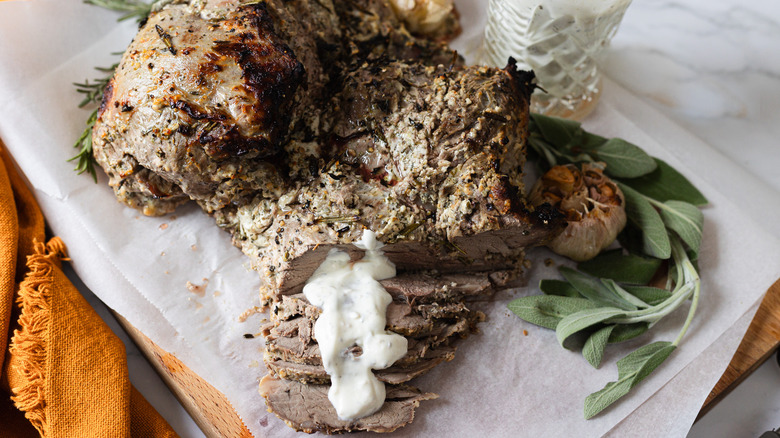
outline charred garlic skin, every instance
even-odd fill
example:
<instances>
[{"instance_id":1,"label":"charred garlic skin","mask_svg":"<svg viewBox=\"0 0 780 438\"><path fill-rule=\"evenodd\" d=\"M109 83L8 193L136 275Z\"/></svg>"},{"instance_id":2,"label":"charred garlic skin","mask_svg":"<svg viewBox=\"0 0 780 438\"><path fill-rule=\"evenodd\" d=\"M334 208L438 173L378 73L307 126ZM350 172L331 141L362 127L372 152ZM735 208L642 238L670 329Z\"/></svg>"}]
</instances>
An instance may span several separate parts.
<instances>
[{"instance_id":1,"label":"charred garlic skin","mask_svg":"<svg viewBox=\"0 0 780 438\"><path fill-rule=\"evenodd\" d=\"M547 246L557 253L577 261L589 260L611 244L626 224L625 197L619 187L603 173L603 166L596 164L583 164L581 168L571 164L553 167L539 179L532 189L529 198L532 205L539 206L548 203L565 215L568 225L565 230L551 241Z\"/></svg>"}]
</instances>

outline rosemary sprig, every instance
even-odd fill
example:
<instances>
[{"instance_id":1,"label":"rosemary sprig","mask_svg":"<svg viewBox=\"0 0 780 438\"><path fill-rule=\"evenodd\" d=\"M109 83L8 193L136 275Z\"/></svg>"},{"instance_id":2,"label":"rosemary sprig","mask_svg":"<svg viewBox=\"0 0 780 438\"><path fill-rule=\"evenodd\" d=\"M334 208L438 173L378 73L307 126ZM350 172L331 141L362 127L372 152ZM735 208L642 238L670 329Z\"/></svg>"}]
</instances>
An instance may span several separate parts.
<instances>
[{"instance_id":1,"label":"rosemary sprig","mask_svg":"<svg viewBox=\"0 0 780 438\"><path fill-rule=\"evenodd\" d=\"M150 3L139 0L84 0L85 3L124 13L117 21L121 21L134 18L141 24L152 11L157 10L173 0L157 0ZM78 161L75 170L78 174L88 172L97 183L96 162L93 154L92 131L97 118L97 108L90 115L86 122L86 127L73 146L80 151L67 161ZM78 106L81 108L91 104L96 104L102 101L105 88L119 63L116 63L110 67L95 67L99 72L103 73L103 77L95 79L91 83L88 79L81 83L74 83L77 92L85 96Z\"/></svg>"},{"instance_id":2,"label":"rosemary sprig","mask_svg":"<svg viewBox=\"0 0 780 438\"><path fill-rule=\"evenodd\" d=\"M79 109L91 103L100 103L102 99L104 90L118 65L118 62L109 67L95 67L96 70L104 74L104 77L93 79L93 83L86 79L84 83L74 83L77 92L85 95L84 99L78 104Z\"/></svg>"},{"instance_id":3,"label":"rosemary sprig","mask_svg":"<svg viewBox=\"0 0 780 438\"><path fill-rule=\"evenodd\" d=\"M155 6L156 2L148 3L142 1L132 0L84 0L85 3L101 7L107 9L126 13L117 20L122 21L134 18L139 22L142 22L151 12Z\"/></svg>"},{"instance_id":4,"label":"rosemary sprig","mask_svg":"<svg viewBox=\"0 0 780 438\"><path fill-rule=\"evenodd\" d=\"M95 169L96 163L93 155L92 130L96 120L98 111L96 108L89 117L86 123L86 127L74 145L79 151L76 155L67 161L70 162L77 160L77 165L74 170L79 174L85 173L86 172L90 174L95 182L97 182L97 174Z\"/></svg>"},{"instance_id":5,"label":"rosemary sprig","mask_svg":"<svg viewBox=\"0 0 780 438\"><path fill-rule=\"evenodd\" d=\"M95 169L96 163L93 154L92 131L97 118L97 108L90 115L86 122L86 127L73 146L80 151L67 161L78 161L75 170L78 174L89 173L95 182L97 182L97 174ZM116 63L110 67L96 67L95 69L105 75L101 78L93 79L93 81L86 80L82 83L74 83L77 92L85 96L77 106L81 108L91 104L96 104L102 101L104 90L119 63Z\"/></svg>"}]
</instances>

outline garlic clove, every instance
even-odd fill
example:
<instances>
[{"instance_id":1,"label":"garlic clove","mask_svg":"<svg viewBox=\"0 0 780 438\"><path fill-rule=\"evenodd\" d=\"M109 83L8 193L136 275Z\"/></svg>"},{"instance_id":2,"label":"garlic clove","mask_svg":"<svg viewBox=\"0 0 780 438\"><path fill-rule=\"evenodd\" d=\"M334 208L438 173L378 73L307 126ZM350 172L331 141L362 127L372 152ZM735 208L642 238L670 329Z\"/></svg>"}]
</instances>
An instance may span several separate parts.
<instances>
[{"instance_id":1,"label":"garlic clove","mask_svg":"<svg viewBox=\"0 0 780 438\"><path fill-rule=\"evenodd\" d=\"M459 32L460 28L453 0L390 0L390 3L399 19L403 22L410 32L439 40L448 40L452 38Z\"/></svg>"}]
</instances>

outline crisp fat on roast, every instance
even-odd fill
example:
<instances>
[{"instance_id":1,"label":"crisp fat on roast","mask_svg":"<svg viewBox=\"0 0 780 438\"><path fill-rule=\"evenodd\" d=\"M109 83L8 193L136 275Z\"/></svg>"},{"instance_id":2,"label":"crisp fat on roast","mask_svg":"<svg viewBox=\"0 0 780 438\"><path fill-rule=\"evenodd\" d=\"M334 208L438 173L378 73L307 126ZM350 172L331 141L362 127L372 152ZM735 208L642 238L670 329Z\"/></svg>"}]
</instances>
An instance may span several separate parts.
<instances>
[{"instance_id":1,"label":"crisp fat on roast","mask_svg":"<svg viewBox=\"0 0 780 438\"><path fill-rule=\"evenodd\" d=\"M454 357L456 340L474 332L485 315L472 308L473 301L489 297L496 289L508 287L522 269L526 248L547 243L566 226L561 215L547 204L532 206L525 201L523 182L530 95L533 89L533 73L518 71L511 59L505 69L465 66L461 57L445 45L411 36L387 0L173 0L149 16L126 51L104 94L93 133L94 156L105 171L119 200L150 215L166 214L188 200L196 201L233 239L267 281L262 294L270 305L270 322L262 328L266 342L264 360L271 374L260 385L269 410L298 430L332 432L359 430L390 432L412 421L418 402L436 397L401 384ZM408 338L408 354L376 376L387 384L387 400L377 413L352 421L341 421L327 398L327 376L311 329L320 312L299 295L303 286L332 249L344 250L356 259L363 253L353 245L367 229L374 231L399 275L381 282L394 299L387 312L387 329Z\"/></svg>"}]
</instances>

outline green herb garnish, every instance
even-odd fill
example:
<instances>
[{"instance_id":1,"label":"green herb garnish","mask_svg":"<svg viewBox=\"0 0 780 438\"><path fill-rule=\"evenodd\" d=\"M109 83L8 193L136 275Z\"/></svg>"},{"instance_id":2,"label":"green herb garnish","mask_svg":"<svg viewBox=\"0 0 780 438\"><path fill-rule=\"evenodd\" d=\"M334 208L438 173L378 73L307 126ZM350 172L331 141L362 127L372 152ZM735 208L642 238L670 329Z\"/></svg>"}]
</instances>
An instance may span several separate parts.
<instances>
[{"instance_id":1,"label":"green herb garnish","mask_svg":"<svg viewBox=\"0 0 780 438\"><path fill-rule=\"evenodd\" d=\"M101 7L115 11L123 12L126 13L117 20L122 21L134 18L139 22L142 22L147 17L160 1L150 3L134 0L84 0L85 3ZM170 4L170 0L165 2Z\"/></svg>"},{"instance_id":2,"label":"green herb garnish","mask_svg":"<svg viewBox=\"0 0 780 438\"><path fill-rule=\"evenodd\" d=\"M90 115L86 122L86 127L74 145L79 151L77 155L69 159L68 162L77 160L77 165L75 169L79 175L88 172L97 183L97 176L95 168L96 163L93 155L92 130L96 121L98 109L95 109ZM103 77L95 79L91 83L88 79L83 83L74 83L77 92L84 94L83 100L79 103L78 107L82 108L88 105L98 103L102 101L104 90L118 64L115 64L110 67L96 67L95 69L104 74Z\"/></svg>"},{"instance_id":3,"label":"green herb garnish","mask_svg":"<svg viewBox=\"0 0 780 438\"><path fill-rule=\"evenodd\" d=\"M606 162L605 173L616 181L625 195L628 224L619 237L623 248L604 253L591 260L578 264L578 270L565 267L558 268L564 280L541 280L540 289L545 295L524 297L509 302L509 309L524 320L554 330L560 345L570 349L581 348L583 356L594 367L599 367L607 345L635 338L690 299L691 303L686 321L673 342L656 342L643 346L618 361L618 379L585 399L584 418L591 418L625 395L660 365L677 347L687 331L695 313L700 295L700 278L693 262L697 259L701 243L703 216L698 207L707 203L706 199L685 177L661 160L651 157L640 148L622 139L607 139L584 131L578 122L532 114L529 139L532 157L543 170L559 164ZM648 286L658 269L668 265L668 281L665 289Z\"/></svg>"},{"instance_id":4,"label":"green herb garnish","mask_svg":"<svg viewBox=\"0 0 780 438\"><path fill-rule=\"evenodd\" d=\"M78 174L89 173L97 183L96 162L93 154L92 131L97 118L98 109L95 109L87 119L85 128L73 146L80 151L67 161L77 161L75 170ZM119 21L135 18L139 23L144 21L152 11L158 9L172 0L159 0L151 3L135 0L84 0L85 3L116 11L125 12L118 20ZM74 83L77 92L84 94L84 99L77 105L81 108L91 104L101 103L105 88L118 64L107 68L99 67L94 68L105 75L92 81L87 80L83 83Z\"/></svg>"}]
</instances>

